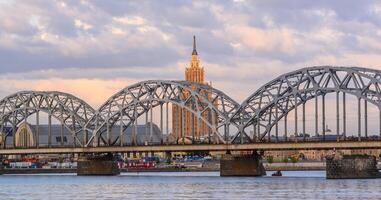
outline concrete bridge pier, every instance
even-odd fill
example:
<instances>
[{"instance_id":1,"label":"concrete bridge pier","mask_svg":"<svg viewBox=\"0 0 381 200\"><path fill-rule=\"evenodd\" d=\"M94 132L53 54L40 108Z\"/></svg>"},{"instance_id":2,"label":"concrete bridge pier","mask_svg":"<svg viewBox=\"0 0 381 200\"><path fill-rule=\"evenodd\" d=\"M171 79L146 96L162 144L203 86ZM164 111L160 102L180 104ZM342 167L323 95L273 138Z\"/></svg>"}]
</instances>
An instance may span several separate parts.
<instances>
[{"instance_id":1,"label":"concrete bridge pier","mask_svg":"<svg viewBox=\"0 0 381 200\"><path fill-rule=\"evenodd\" d=\"M262 162L262 157L256 152L258 151L254 151L253 154L245 155L231 155L230 152L226 152L228 153L222 157L220 161L220 176L262 176L266 175L266 172Z\"/></svg>"},{"instance_id":2,"label":"concrete bridge pier","mask_svg":"<svg viewBox=\"0 0 381 200\"><path fill-rule=\"evenodd\" d=\"M85 175L89 176L94 175L94 176L101 175L99 176L110 175L119 175L120 173L119 167L113 154L109 153L108 154L104 154L98 155L100 154L83 155L83 154L78 158L77 167L77 175Z\"/></svg>"},{"instance_id":3,"label":"concrete bridge pier","mask_svg":"<svg viewBox=\"0 0 381 200\"><path fill-rule=\"evenodd\" d=\"M330 156L326 157L326 179L362 179L377 178L381 178L381 174L377 168L377 161L375 156L361 155L345 155L341 156L338 155L334 156Z\"/></svg>"},{"instance_id":4,"label":"concrete bridge pier","mask_svg":"<svg viewBox=\"0 0 381 200\"><path fill-rule=\"evenodd\" d=\"M172 157L172 153L170 151L166 151L165 154L165 159L167 163L171 163Z\"/></svg>"},{"instance_id":5,"label":"concrete bridge pier","mask_svg":"<svg viewBox=\"0 0 381 200\"><path fill-rule=\"evenodd\" d=\"M2 163L2 158L0 155L0 174L1 176L4 172L4 167Z\"/></svg>"}]
</instances>

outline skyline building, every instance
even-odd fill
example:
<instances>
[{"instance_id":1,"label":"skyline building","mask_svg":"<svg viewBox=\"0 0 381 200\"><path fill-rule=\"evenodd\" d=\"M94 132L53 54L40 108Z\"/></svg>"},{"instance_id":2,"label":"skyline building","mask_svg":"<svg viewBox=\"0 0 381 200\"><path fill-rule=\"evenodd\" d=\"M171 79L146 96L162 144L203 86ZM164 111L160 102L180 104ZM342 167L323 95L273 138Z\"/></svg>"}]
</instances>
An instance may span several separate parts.
<instances>
[{"instance_id":1,"label":"skyline building","mask_svg":"<svg viewBox=\"0 0 381 200\"><path fill-rule=\"evenodd\" d=\"M172 132L173 136L177 139L184 137L194 137L197 141L202 137L206 136L212 130L208 127L206 123L200 120L190 112L176 105L172 105ZM185 70L185 80L196 83L201 84L211 85L211 81L209 84L205 80L205 74L204 67L201 66L200 61L196 47L196 39L193 35L193 49L190 60L189 65ZM208 118L209 112L204 112L203 114L204 118ZM185 97L188 95L185 91L184 95Z\"/></svg>"}]
</instances>

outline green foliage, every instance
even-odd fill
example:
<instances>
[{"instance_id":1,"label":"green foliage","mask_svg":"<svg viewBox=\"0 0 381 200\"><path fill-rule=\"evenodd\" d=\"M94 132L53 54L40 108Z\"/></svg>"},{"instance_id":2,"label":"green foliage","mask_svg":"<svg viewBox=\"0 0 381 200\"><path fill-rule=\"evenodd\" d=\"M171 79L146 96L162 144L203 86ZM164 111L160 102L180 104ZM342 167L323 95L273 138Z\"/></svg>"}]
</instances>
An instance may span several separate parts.
<instances>
[{"instance_id":1,"label":"green foliage","mask_svg":"<svg viewBox=\"0 0 381 200\"><path fill-rule=\"evenodd\" d=\"M273 156L267 156L267 161L270 165L271 164L275 161L274 160Z\"/></svg>"},{"instance_id":2,"label":"green foliage","mask_svg":"<svg viewBox=\"0 0 381 200\"><path fill-rule=\"evenodd\" d=\"M293 163L297 163L299 159L300 158L296 156L292 156L291 159L292 164Z\"/></svg>"},{"instance_id":3,"label":"green foliage","mask_svg":"<svg viewBox=\"0 0 381 200\"><path fill-rule=\"evenodd\" d=\"M372 156L365 154L354 154L350 155L343 155L344 160L346 158L354 158L352 159L357 158L367 158L372 157Z\"/></svg>"},{"instance_id":4,"label":"green foliage","mask_svg":"<svg viewBox=\"0 0 381 200\"><path fill-rule=\"evenodd\" d=\"M289 159L286 157L284 158L283 159L282 161L285 163L288 163Z\"/></svg>"},{"instance_id":5,"label":"green foliage","mask_svg":"<svg viewBox=\"0 0 381 200\"><path fill-rule=\"evenodd\" d=\"M190 151L192 152L188 152L187 155L188 156L201 156L202 157L210 155L209 152L210 151Z\"/></svg>"}]
</instances>

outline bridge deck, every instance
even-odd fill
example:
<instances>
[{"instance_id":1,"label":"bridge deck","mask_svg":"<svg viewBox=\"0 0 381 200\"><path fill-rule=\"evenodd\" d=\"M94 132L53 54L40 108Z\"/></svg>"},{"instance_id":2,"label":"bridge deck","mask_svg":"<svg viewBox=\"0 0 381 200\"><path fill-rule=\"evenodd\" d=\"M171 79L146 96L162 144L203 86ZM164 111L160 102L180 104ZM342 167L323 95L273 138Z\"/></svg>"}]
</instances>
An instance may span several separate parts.
<instances>
[{"instance_id":1,"label":"bridge deck","mask_svg":"<svg viewBox=\"0 0 381 200\"><path fill-rule=\"evenodd\" d=\"M324 142L301 142L265 143L239 144L209 144L187 145L166 145L144 146L123 146L125 147L115 146L89 147L84 148L80 147L62 147L19 149L0 149L0 155L34 154L59 154L82 153L115 153L138 152L178 152L201 151L234 151L257 150L271 151L278 150L319 150L342 149L374 149L381 148L381 141L342 141L338 142L334 141L328 141Z\"/></svg>"}]
</instances>

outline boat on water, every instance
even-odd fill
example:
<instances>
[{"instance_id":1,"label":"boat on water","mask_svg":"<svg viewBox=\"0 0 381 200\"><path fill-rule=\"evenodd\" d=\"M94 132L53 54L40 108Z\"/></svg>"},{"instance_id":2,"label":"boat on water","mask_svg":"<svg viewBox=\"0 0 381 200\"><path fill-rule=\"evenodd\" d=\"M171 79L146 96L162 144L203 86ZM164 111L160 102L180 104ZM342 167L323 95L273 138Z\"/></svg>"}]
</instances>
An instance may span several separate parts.
<instances>
[{"instance_id":1,"label":"boat on water","mask_svg":"<svg viewBox=\"0 0 381 200\"><path fill-rule=\"evenodd\" d=\"M279 170L275 172L271 175L274 176L282 176L282 174L280 170Z\"/></svg>"}]
</instances>

